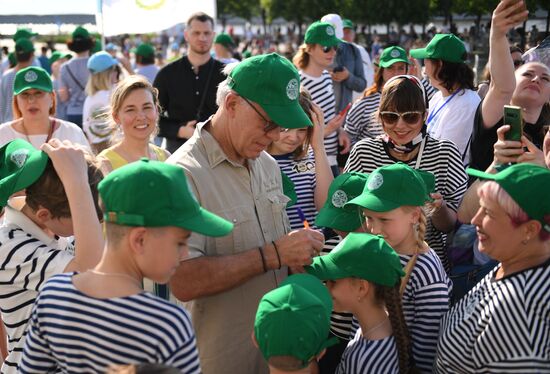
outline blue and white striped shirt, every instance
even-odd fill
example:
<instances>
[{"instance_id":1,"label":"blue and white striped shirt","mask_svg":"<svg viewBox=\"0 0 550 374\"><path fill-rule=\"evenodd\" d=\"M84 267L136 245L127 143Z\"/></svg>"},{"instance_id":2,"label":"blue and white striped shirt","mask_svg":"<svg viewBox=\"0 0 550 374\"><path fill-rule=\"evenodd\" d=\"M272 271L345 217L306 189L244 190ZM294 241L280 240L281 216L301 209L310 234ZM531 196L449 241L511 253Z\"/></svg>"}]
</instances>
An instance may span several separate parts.
<instances>
[{"instance_id":1,"label":"blue and white striped shirt","mask_svg":"<svg viewBox=\"0 0 550 374\"><path fill-rule=\"evenodd\" d=\"M399 363L397 347L393 336L378 340L368 340L363 337L361 329L359 329L344 351L341 361L336 371L337 374L359 374L370 373L399 374Z\"/></svg>"},{"instance_id":2,"label":"blue and white striped shirt","mask_svg":"<svg viewBox=\"0 0 550 374\"><path fill-rule=\"evenodd\" d=\"M296 160L292 158L292 154L278 155L273 156L282 172L294 183L297 200L296 204L286 209L290 224L292 230L300 229L304 227L297 210L298 206L303 212L305 217L312 228L316 228L314 224L317 213L314 198L316 182L315 159L313 153L309 152L304 158Z\"/></svg>"},{"instance_id":3,"label":"blue and white striped shirt","mask_svg":"<svg viewBox=\"0 0 550 374\"><path fill-rule=\"evenodd\" d=\"M146 292L124 297L101 299L87 296L75 288L72 283L74 272L53 276L44 286L36 300L31 319L20 366L20 373L41 373L54 371L68 373L94 372L99 373L105 372L109 365L148 363L163 364L177 368L184 373L200 373L200 369L194 331L187 313L184 309Z\"/></svg>"}]
</instances>

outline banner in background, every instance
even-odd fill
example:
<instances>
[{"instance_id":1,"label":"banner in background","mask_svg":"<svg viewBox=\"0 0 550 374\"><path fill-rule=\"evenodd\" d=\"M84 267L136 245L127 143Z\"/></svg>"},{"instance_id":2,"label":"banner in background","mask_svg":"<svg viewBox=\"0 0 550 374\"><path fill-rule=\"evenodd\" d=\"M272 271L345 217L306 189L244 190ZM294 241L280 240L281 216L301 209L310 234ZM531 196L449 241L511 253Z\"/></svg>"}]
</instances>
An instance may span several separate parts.
<instances>
[{"instance_id":1,"label":"banner in background","mask_svg":"<svg viewBox=\"0 0 550 374\"><path fill-rule=\"evenodd\" d=\"M216 19L216 0L199 0L195 1L189 0L100 0L98 10L100 13L96 15L96 19L99 30L103 30L103 35L107 37L122 34L138 34L143 33L156 32L167 29L177 24L186 22L189 16L193 13L201 11L206 13Z\"/></svg>"}]
</instances>

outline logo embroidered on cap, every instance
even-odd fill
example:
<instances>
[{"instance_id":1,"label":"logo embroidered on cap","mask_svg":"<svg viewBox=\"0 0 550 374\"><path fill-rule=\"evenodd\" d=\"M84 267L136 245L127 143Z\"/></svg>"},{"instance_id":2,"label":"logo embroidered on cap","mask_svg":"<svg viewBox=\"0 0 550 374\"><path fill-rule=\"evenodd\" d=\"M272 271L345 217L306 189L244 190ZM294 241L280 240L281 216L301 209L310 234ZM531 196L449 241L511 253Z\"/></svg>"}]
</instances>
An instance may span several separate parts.
<instances>
[{"instance_id":1,"label":"logo embroidered on cap","mask_svg":"<svg viewBox=\"0 0 550 374\"><path fill-rule=\"evenodd\" d=\"M336 35L335 34L335 31L333 27L332 26L328 26L327 25L326 30L327 35L332 36Z\"/></svg>"},{"instance_id":2,"label":"logo embroidered on cap","mask_svg":"<svg viewBox=\"0 0 550 374\"><path fill-rule=\"evenodd\" d=\"M400 52L396 49L395 49L391 51L390 55L392 58L396 58L400 56Z\"/></svg>"},{"instance_id":3,"label":"logo embroidered on cap","mask_svg":"<svg viewBox=\"0 0 550 374\"><path fill-rule=\"evenodd\" d=\"M348 202L348 198L347 194L344 191L340 190L336 190L332 196L331 201L333 205L337 208L341 208Z\"/></svg>"},{"instance_id":4,"label":"logo embroidered on cap","mask_svg":"<svg viewBox=\"0 0 550 374\"><path fill-rule=\"evenodd\" d=\"M25 73L24 78L26 82L33 82L37 80L38 78L37 74L33 71L27 71L29 72Z\"/></svg>"},{"instance_id":5,"label":"logo embroidered on cap","mask_svg":"<svg viewBox=\"0 0 550 374\"><path fill-rule=\"evenodd\" d=\"M294 78L287 83L286 90L287 97L291 100L296 100L298 96L299 92L299 82Z\"/></svg>"},{"instance_id":6,"label":"logo embroidered on cap","mask_svg":"<svg viewBox=\"0 0 550 374\"><path fill-rule=\"evenodd\" d=\"M28 157L29 151L26 149L21 149L13 152L10 156L11 161L19 168L21 168L25 163Z\"/></svg>"},{"instance_id":7,"label":"logo embroidered on cap","mask_svg":"<svg viewBox=\"0 0 550 374\"><path fill-rule=\"evenodd\" d=\"M381 174L377 173L372 173L367 183L367 187L370 191L378 189L383 183L383 177Z\"/></svg>"}]
</instances>

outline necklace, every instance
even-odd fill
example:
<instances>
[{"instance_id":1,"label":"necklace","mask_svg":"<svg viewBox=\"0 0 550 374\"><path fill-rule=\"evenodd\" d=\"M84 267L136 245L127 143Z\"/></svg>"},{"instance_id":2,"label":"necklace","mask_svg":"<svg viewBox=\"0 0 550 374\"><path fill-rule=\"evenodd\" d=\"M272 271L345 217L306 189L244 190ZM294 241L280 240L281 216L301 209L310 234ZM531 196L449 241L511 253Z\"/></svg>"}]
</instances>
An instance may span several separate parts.
<instances>
[{"instance_id":1,"label":"necklace","mask_svg":"<svg viewBox=\"0 0 550 374\"><path fill-rule=\"evenodd\" d=\"M367 335L368 335L374 331L375 331L381 327L388 321L388 317L386 316L382 321L366 331L362 333L363 337L365 337L366 339Z\"/></svg>"},{"instance_id":2,"label":"necklace","mask_svg":"<svg viewBox=\"0 0 550 374\"><path fill-rule=\"evenodd\" d=\"M53 133L54 128L54 124L55 124L54 120L52 120L48 123L50 124L46 139L44 143L48 143L51 138ZM23 134L28 142L28 143L32 144L32 143L27 132L26 128L24 124L24 119L21 119L21 127L23 131ZM42 134L38 134L36 135L40 135Z\"/></svg>"},{"instance_id":3,"label":"necklace","mask_svg":"<svg viewBox=\"0 0 550 374\"><path fill-rule=\"evenodd\" d=\"M102 272L94 269L89 269L88 272L94 274L102 276L114 276L116 277L129 279L136 285L141 289L142 287L142 282L137 279L127 274L121 273Z\"/></svg>"}]
</instances>

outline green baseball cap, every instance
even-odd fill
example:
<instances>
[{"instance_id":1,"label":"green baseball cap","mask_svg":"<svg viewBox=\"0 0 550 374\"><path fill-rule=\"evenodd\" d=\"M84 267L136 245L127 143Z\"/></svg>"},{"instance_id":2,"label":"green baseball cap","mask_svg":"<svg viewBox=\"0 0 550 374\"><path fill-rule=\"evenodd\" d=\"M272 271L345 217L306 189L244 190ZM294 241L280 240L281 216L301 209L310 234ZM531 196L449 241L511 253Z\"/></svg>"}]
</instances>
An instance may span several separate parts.
<instances>
[{"instance_id":1,"label":"green baseball cap","mask_svg":"<svg viewBox=\"0 0 550 374\"><path fill-rule=\"evenodd\" d=\"M431 201L430 194L435 189L435 178L432 173L416 170L403 163L397 163L381 167L375 170L369 175L362 194L349 202L345 206L346 208L350 207L357 206L377 212L386 212L402 206L423 206L427 201Z\"/></svg>"},{"instance_id":2,"label":"green baseball cap","mask_svg":"<svg viewBox=\"0 0 550 374\"><path fill-rule=\"evenodd\" d=\"M53 92L53 86L51 78L47 71L39 67L31 66L20 70L16 73L13 86L13 94L18 95L23 92L29 89L36 89L47 92Z\"/></svg>"},{"instance_id":3,"label":"green baseball cap","mask_svg":"<svg viewBox=\"0 0 550 374\"><path fill-rule=\"evenodd\" d=\"M353 22L349 19L344 19L342 20L343 26L344 29L348 28L353 29L354 27L354 26Z\"/></svg>"},{"instance_id":4,"label":"green baseball cap","mask_svg":"<svg viewBox=\"0 0 550 374\"><path fill-rule=\"evenodd\" d=\"M16 139L0 147L0 206L5 207L10 196L30 186L36 182L44 172L49 158L46 153L37 149L25 140L20 139Z\"/></svg>"},{"instance_id":5,"label":"green baseball cap","mask_svg":"<svg viewBox=\"0 0 550 374\"><path fill-rule=\"evenodd\" d=\"M543 167L527 163L519 163L508 167L496 174L491 174L481 171L469 168L465 169L468 174L482 179L496 181L524 211L532 219L538 220L542 225L545 231L550 232L550 200L549 196L550 188L550 170Z\"/></svg>"},{"instance_id":6,"label":"green baseball cap","mask_svg":"<svg viewBox=\"0 0 550 374\"><path fill-rule=\"evenodd\" d=\"M281 171L282 182L283 188L283 194L289 198L290 200L287 204L287 208L296 204L297 200L297 195L295 189L295 185L292 181L285 173Z\"/></svg>"},{"instance_id":7,"label":"green baseball cap","mask_svg":"<svg viewBox=\"0 0 550 374\"><path fill-rule=\"evenodd\" d=\"M391 287L395 286L405 274L398 255L385 241L382 236L378 236L365 233L350 233L346 238L339 243L329 254L322 256L315 257L312 264L305 267L306 271L322 280L333 280L351 277L356 277L362 279L381 285Z\"/></svg>"},{"instance_id":8,"label":"green baseball cap","mask_svg":"<svg viewBox=\"0 0 550 374\"><path fill-rule=\"evenodd\" d=\"M214 40L215 45L216 44L220 44L224 46L229 48L234 46L235 44L232 38L229 34L225 33L219 33L221 34L217 34Z\"/></svg>"},{"instance_id":9,"label":"green baseball cap","mask_svg":"<svg viewBox=\"0 0 550 374\"><path fill-rule=\"evenodd\" d=\"M138 46L135 51L135 54L144 57L151 57L155 55L155 50L153 46L149 44L143 43Z\"/></svg>"},{"instance_id":10,"label":"green baseball cap","mask_svg":"<svg viewBox=\"0 0 550 374\"><path fill-rule=\"evenodd\" d=\"M15 46L15 51L17 54L24 53L34 52L34 46L31 40L27 38L20 38L16 41Z\"/></svg>"},{"instance_id":11,"label":"green baseball cap","mask_svg":"<svg viewBox=\"0 0 550 374\"><path fill-rule=\"evenodd\" d=\"M240 95L260 105L276 124L284 128L302 128L306 126L313 126L312 122L299 104L300 80L298 72L291 62L276 53L252 56L236 65L228 77L228 86Z\"/></svg>"},{"instance_id":12,"label":"green baseball cap","mask_svg":"<svg viewBox=\"0 0 550 374\"><path fill-rule=\"evenodd\" d=\"M317 44L328 47L340 45L341 41L335 34L335 30L333 25L327 22L320 22L318 21L311 24L306 31L305 36L304 42L308 44Z\"/></svg>"},{"instance_id":13,"label":"green baseball cap","mask_svg":"<svg viewBox=\"0 0 550 374\"><path fill-rule=\"evenodd\" d=\"M415 58L420 59L439 59L450 62L458 63L462 63L466 60L464 58L466 51L465 46L461 39L452 34L436 34L425 48L415 49L410 50L410 55Z\"/></svg>"},{"instance_id":14,"label":"green baseball cap","mask_svg":"<svg viewBox=\"0 0 550 374\"><path fill-rule=\"evenodd\" d=\"M306 273L299 273L291 275L286 278L280 283L280 287L289 284L296 284L302 287L320 299L320 300L325 306L328 311L331 312L333 308L332 296L330 294L326 286L316 277L310 274Z\"/></svg>"},{"instance_id":15,"label":"green baseball cap","mask_svg":"<svg viewBox=\"0 0 550 374\"><path fill-rule=\"evenodd\" d=\"M345 209L344 205L358 196L362 194L368 175L363 173L352 172L342 174L334 179L331 184L328 191L328 198L316 217L315 224L320 227L327 227L346 232L352 232L361 226L362 219L359 213L352 209Z\"/></svg>"},{"instance_id":16,"label":"green baseball cap","mask_svg":"<svg viewBox=\"0 0 550 374\"><path fill-rule=\"evenodd\" d=\"M384 49L379 59L378 66L385 68L387 68L394 64L398 62L402 62L408 64L410 64L406 51L402 48L398 46L393 46Z\"/></svg>"},{"instance_id":17,"label":"green baseball cap","mask_svg":"<svg viewBox=\"0 0 550 374\"><path fill-rule=\"evenodd\" d=\"M98 185L99 194L104 204L104 221L129 226L158 227L175 226L205 235L218 237L227 235L233 228L233 224L201 207L191 189L183 170L177 166L144 158L139 161L131 163L115 170L109 174Z\"/></svg>"},{"instance_id":18,"label":"green baseball cap","mask_svg":"<svg viewBox=\"0 0 550 374\"><path fill-rule=\"evenodd\" d=\"M264 295L259 304L254 323L254 334L260 350L266 360L274 356L291 356L301 360L304 367L326 348L336 343L337 339L329 339L330 321L331 308L327 309L326 305L316 296L307 289L298 284L290 283L277 288Z\"/></svg>"},{"instance_id":19,"label":"green baseball cap","mask_svg":"<svg viewBox=\"0 0 550 374\"><path fill-rule=\"evenodd\" d=\"M54 51L50 57L49 59L49 63L52 64L58 60L61 59L65 58L69 59L73 57L72 56L70 53L66 53L58 51Z\"/></svg>"},{"instance_id":20,"label":"green baseball cap","mask_svg":"<svg viewBox=\"0 0 550 374\"><path fill-rule=\"evenodd\" d=\"M29 29L25 28L20 28L22 29L17 29L15 34L13 36L13 40L16 41L20 39L21 38L25 38L30 39L38 35L38 33L33 32Z\"/></svg>"},{"instance_id":21,"label":"green baseball cap","mask_svg":"<svg viewBox=\"0 0 550 374\"><path fill-rule=\"evenodd\" d=\"M72 33L72 39L76 39L78 38L85 39L90 38L90 34L89 34L88 30L81 26L77 26L73 32Z\"/></svg>"}]
</instances>

